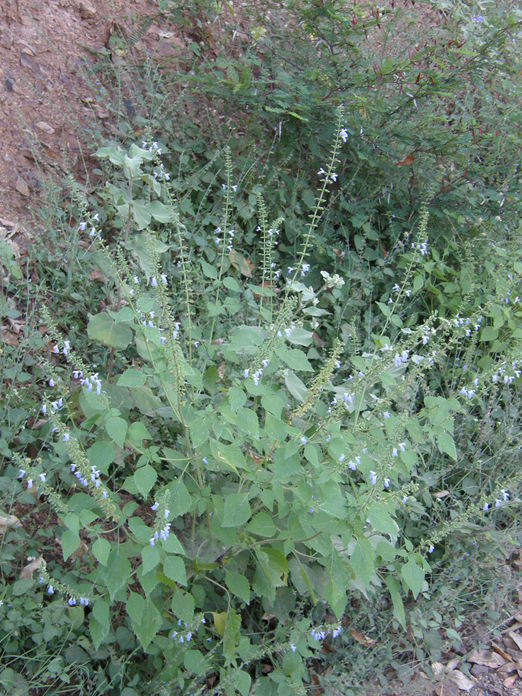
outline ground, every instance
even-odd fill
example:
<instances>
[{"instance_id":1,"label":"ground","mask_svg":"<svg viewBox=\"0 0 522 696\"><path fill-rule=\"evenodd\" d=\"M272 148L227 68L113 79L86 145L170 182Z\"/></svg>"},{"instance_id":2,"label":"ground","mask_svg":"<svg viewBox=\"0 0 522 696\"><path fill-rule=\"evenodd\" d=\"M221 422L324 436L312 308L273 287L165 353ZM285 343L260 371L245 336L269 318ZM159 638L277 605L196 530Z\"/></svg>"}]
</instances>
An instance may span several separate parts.
<instances>
[{"instance_id":1,"label":"ground","mask_svg":"<svg viewBox=\"0 0 522 696\"><path fill-rule=\"evenodd\" d=\"M154 0L3 0L0 21L0 124L3 135L3 147L0 162L0 236L15 239L21 245L39 240L31 211L43 187L44 178L51 173L80 172L85 165L84 151L86 143L83 135L88 123L95 119L102 128L108 114L93 94L93 86L86 78L85 65L99 52L109 48L109 39L114 31L126 31L130 17L152 17L150 25L139 47L160 61L179 50L184 42L172 27L155 24L157 4ZM519 678L522 674L522 614L512 618L508 629L486 649L470 656L462 671L461 660L447 656L443 663L433 663L432 668L435 680L420 671L412 685L416 694L446 696L469 692L470 696L495 696L505 694L522 694ZM387 694L404 693L404 687L387 690ZM463 673L470 669L471 678Z\"/></svg>"}]
</instances>

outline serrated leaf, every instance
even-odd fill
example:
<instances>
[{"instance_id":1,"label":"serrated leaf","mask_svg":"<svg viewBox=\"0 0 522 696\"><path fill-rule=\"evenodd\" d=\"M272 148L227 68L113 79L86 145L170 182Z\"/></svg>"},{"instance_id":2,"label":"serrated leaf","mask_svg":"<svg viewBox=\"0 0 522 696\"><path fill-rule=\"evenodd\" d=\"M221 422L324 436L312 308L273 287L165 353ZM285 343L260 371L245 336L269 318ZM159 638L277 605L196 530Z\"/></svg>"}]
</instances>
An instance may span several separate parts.
<instances>
[{"instance_id":1,"label":"serrated leaf","mask_svg":"<svg viewBox=\"0 0 522 696\"><path fill-rule=\"evenodd\" d=\"M145 229L150 224L151 220L151 204L146 202L141 199L135 199L132 204L132 211L134 220L139 230Z\"/></svg>"},{"instance_id":2,"label":"serrated leaf","mask_svg":"<svg viewBox=\"0 0 522 696\"><path fill-rule=\"evenodd\" d=\"M236 572L230 571L227 570L225 574L225 581L227 586L231 593L237 596L247 604L250 602L250 586L246 577Z\"/></svg>"},{"instance_id":3,"label":"serrated leaf","mask_svg":"<svg viewBox=\"0 0 522 696\"><path fill-rule=\"evenodd\" d=\"M350 559L350 563L357 579L365 586L368 586L370 580L374 572L374 550L369 540L363 537L357 540L352 555Z\"/></svg>"},{"instance_id":4,"label":"serrated leaf","mask_svg":"<svg viewBox=\"0 0 522 696\"><path fill-rule=\"evenodd\" d=\"M447 432L443 432L437 436L437 444L440 452L448 454L454 461L457 461L457 453L455 443L453 437Z\"/></svg>"},{"instance_id":5,"label":"serrated leaf","mask_svg":"<svg viewBox=\"0 0 522 696\"><path fill-rule=\"evenodd\" d=\"M146 464L139 468L134 474L133 479L137 489L145 499L157 481L158 475L155 469L150 464Z\"/></svg>"},{"instance_id":6,"label":"serrated leaf","mask_svg":"<svg viewBox=\"0 0 522 696\"><path fill-rule=\"evenodd\" d=\"M152 570L158 565L161 559L161 555L159 550L156 546L152 546L148 545L148 546L143 547L141 554L142 560L142 571L144 575L148 574Z\"/></svg>"},{"instance_id":7,"label":"serrated leaf","mask_svg":"<svg viewBox=\"0 0 522 696\"><path fill-rule=\"evenodd\" d=\"M313 368L303 351L296 349L280 349L277 354L286 365L293 370L304 371L313 371Z\"/></svg>"},{"instance_id":8,"label":"serrated leaf","mask_svg":"<svg viewBox=\"0 0 522 696\"><path fill-rule=\"evenodd\" d=\"M395 618L404 630L406 630L406 620L404 606L400 591L400 585L398 581L395 577L388 575L386 579L386 583L391 596L393 607L393 614Z\"/></svg>"},{"instance_id":9,"label":"serrated leaf","mask_svg":"<svg viewBox=\"0 0 522 696\"><path fill-rule=\"evenodd\" d=\"M250 533L264 537L269 538L275 535L277 529L273 521L272 516L265 512L258 512L248 524L246 529Z\"/></svg>"},{"instance_id":10,"label":"serrated leaf","mask_svg":"<svg viewBox=\"0 0 522 696\"><path fill-rule=\"evenodd\" d=\"M174 218L174 211L172 206L164 204L157 200L155 200L149 204L149 209L150 213L154 219L160 222L165 223L172 221Z\"/></svg>"},{"instance_id":11,"label":"serrated leaf","mask_svg":"<svg viewBox=\"0 0 522 696\"><path fill-rule=\"evenodd\" d=\"M179 584L185 586L187 585L187 578L184 560L178 556L169 556L164 559L163 566L163 571L167 577Z\"/></svg>"},{"instance_id":12,"label":"serrated leaf","mask_svg":"<svg viewBox=\"0 0 522 696\"><path fill-rule=\"evenodd\" d=\"M374 505L368 512L368 521L375 530L383 533L389 535L391 539L395 540L397 538L399 529L397 524L390 515L384 508L382 505Z\"/></svg>"},{"instance_id":13,"label":"serrated leaf","mask_svg":"<svg viewBox=\"0 0 522 696\"><path fill-rule=\"evenodd\" d=\"M91 317L87 326L87 333L90 339L97 341L106 346L119 350L123 350L129 345L132 340L133 334L131 329L127 324L117 323L104 311Z\"/></svg>"},{"instance_id":14,"label":"serrated leaf","mask_svg":"<svg viewBox=\"0 0 522 696\"><path fill-rule=\"evenodd\" d=\"M65 561L78 549L81 543L81 540L78 533L68 529L64 531L64 532L61 538L61 542L63 557Z\"/></svg>"},{"instance_id":15,"label":"serrated leaf","mask_svg":"<svg viewBox=\"0 0 522 696\"><path fill-rule=\"evenodd\" d=\"M222 524L223 527L237 527L246 523L249 519L251 515L251 509L247 493L238 493L225 496L224 503L223 521Z\"/></svg>"},{"instance_id":16,"label":"serrated leaf","mask_svg":"<svg viewBox=\"0 0 522 696\"><path fill-rule=\"evenodd\" d=\"M123 387L140 387L144 385L146 381L146 377L143 372L134 368L129 368L121 375L118 380L117 385Z\"/></svg>"},{"instance_id":17,"label":"serrated leaf","mask_svg":"<svg viewBox=\"0 0 522 696\"><path fill-rule=\"evenodd\" d=\"M225 628L223 638L223 654L228 661L232 660L236 652L240 637L241 618L232 607L226 615Z\"/></svg>"},{"instance_id":18,"label":"serrated leaf","mask_svg":"<svg viewBox=\"0 0 522 696\"><path fill-rule=\"evenodd\" d=\"M93 554L98 561L101 565L106 566L107 564L111 549L111 544L104 538L100 537L93 543L92 550Z\"/></svg>"},{"instance_id":19,"label":"serrated leaf","mask_svg":"<svg viewBox=\"0 0 522 696\"><path fill-rule=\"evenodd\" d=\"M424 582L424 571L411 557L406 564L401 567L401 575L408 588L412 591L415 600L422 589Z\"/></svg>"},{"instance_id":20,"label":"serrated leaf","mask_svg":"<svg viewBox=\"0 0 522 696\"><path fill-rule=\"evenodd\" d=\"M123 449L128 426L127 422L122 418L118 416L110 416L105 423L105 428L110 438L122 449Z\"/></svg>"},{"instance_id":21,"label":"serrated leaf","mask_svg":"<svg viewBox=\"0 0 522 696\"><path fill-rule=\"evenodd\" d=\"M113 549L110 554L106 569L104 570L103 577L112 602L115 596L118 591L127 585L131 575L131 567L130 563L126 557L122 555L118 549Z\"/></svg>"},{"instance_id":22,"label":"serrated leaf","mask_svg":"<svg viewBox=\"0 0 522 696\"><path fill-rule=\"evenodd\" d=\"M287 388L290 393L296 400L300 402L304 402L307 396L308 391L306 386L298 376L292 371L288 371L285 376L285 384Z\"/></svg>"}]
</instances>

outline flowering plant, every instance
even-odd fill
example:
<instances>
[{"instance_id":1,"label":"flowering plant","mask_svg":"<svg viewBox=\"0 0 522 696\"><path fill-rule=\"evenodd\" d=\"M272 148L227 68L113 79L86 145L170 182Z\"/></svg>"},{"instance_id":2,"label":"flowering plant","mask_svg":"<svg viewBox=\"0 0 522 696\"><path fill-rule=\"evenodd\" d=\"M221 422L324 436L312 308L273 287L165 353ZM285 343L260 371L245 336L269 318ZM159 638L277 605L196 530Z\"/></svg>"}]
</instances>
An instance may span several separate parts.
<instances>
[{"instance_id":1,"label":"flowering plant","mask_svg":"<svg viewBox=\"0 0 522 696\"><path fill-rule=\"evenodd\" d=\"M259 196L259 236L262 250L258 284L250 282L252 271L241 273L240 234L231 228L232 197L237 194L230 158L226 159L222 224L215 230L212 257L189 247L176 196L176 182L159 159L165 147L157 143L103 148L97 154L121 169L125 182L106 184L114 208L102 222L79 197L85 215L79 225L101 257L113 283L112 304L88 319L87 330L100 364L94 369L47 310L41 316L53 342L43 368L47 387L40 411L45 420L46 442L38 459L11 452L21 484L47 498L58 518L63 561L75 564L65 578L44 559L39 576L47 600L62 601L88 614L90 635L96 647L115 641L122 623L129 628L141 649L155 658L152 682L158 690L178 688L192 694L204 691L206 674L220 670L219 693L232 684L243 694L249 694L252 674L247 667L269 657L280 666L270 677L260 677L271 694L283 682L287 693L302 693L307 676L304 663L324 642L339 638L350 593L369 595L385 585L398 624L406 628L403 594L424 592L430 556L461 521L508 503L515 480L499 482L456 517L412 541L405 530L410 515L421 515L426 500L422 477L424 459L434 451L457 462L453 423L467 402L482 396L491 385L464 380L443 397L429 394L429 375L459 342L481 331L481 308L463 321L434 316L410 329L400 316L401 302L421 290L411 279L429 254L426 208L415 240L405 244L406 273L387 301L377 303L385 321L371 351L349 352L342 340L323 347L314 340L314 330L337 303L345 279L323 271L320 289L305 285L313 240L335 173L339 150L347 138L340 111L329 160L321 170L318 197L293 265L284 276L277 269L278 219L269 225L265 203ZM508 386L519 377L519 361L500 361L490 372ZM156 224L169 228L170 245L161 241ZM114 230L122 230L120 246L107 243Z\"/></svg>"}]
</instances>

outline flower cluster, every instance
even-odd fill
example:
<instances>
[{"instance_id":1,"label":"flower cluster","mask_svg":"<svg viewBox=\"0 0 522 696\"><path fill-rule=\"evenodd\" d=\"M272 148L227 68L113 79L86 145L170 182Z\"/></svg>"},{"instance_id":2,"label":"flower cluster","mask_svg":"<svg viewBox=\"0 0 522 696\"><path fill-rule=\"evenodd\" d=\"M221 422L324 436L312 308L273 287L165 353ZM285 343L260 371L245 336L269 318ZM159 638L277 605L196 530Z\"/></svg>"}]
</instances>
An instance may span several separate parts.
<instances>
[{"instance_id":1,"label":"flower cluster","mask_svg":"<svg viewBox=\"0 0 522 696\"><path fill-rule=\"evenodd\" d=\"M411 243L411 247L413 250L417 250L424 258L428 253L428 245L427 241L416 242L418 243L413 242Z\"/></svg>"},{"instance_id":2,"label":"flower cluster","mask_svg":"<svg viewBox=\"0 0 522 696\"><path fill-rule=\"evenodd\" d=\"M400 367L403 365L407 364L409 359L409 352L408 350L404 350L401 354L397 353L394 357L394 366L396 367Z\"/></svg>"},{"instance_id":3,"label":"flower cluster","mask_svg":"<svg viewBox=\"0 0 522 696\"><path fill-rule=\"evenodd\" d=\"M318 641L322 641L326 639L330 634L333 639L338 637L342 632L342 627L339 625L335 627L324 626L318 629L317 628L313 628L310 633L313 640Z\"/></svg>"},{"instance_id":4,"label":"flower cluster","mask_svg":"<svg viewBox=\"0 0 522 696\"><path fill-rule=\"evenodd\" d=\"M324 270L320 272L322 277L324 278L325 284L327 288L342 288L345 283L344 279L337 274L333 274L332 276Z\"/></svg>"},{"instance_id":5,"label":"flower cluster","mask_svg":"<svg viewBox=\"0 0 522 696\"><path fill-rule=\"evenodd\" d=\"M150 146L146 141L142 141L141 145L142 149L146 150L150 153L154 153L155 154L160 155L162 154L162 150L157 141L152 142Z\"/></svg>"},{"instance_id":6,"label":"flower cluster","mask_svg":"<svg viewBox=\"0 0 522 696\"><path fill-rule=\"evenodd\" d=\"M160 163L159 168L160 169L153 170L153 173L154 179L164 180L165 181L169 181L170 179L170 174L169 172L165 170L163 163ZM161 154L161 151L157 154Z\"/></svg>"},{"instance_id":7,"label":"flower cluster","mask_svg":"<svg viewBox=\"0 0 522 696\"><path fill-rule=\"evenodd\" d=\"M252 374L252 378L256 386L258 386L263 374L264 370L267 366L270 360L267 359L262 359L262 367L255 370ZM251 370L248 368L246 368L243 374L245 379L249 378Z\"/></svg>"},{"instance_id":8,"label":"flower cluster","mask_svg":"<svg viewBox=\"0 0 522 696\"><path fill-rule=\"evenodd\" d=\"M318 176L320 176L322 180L326 181L326 183L334 183L336 182L338 178L338 174L336 172L332 172L329 179L327 173L323 168L319 168L321 169L317 172Z\"/></svg>"},{"instance_id":9,"label":"flower cluster","mask_svg":"<svg viewBox=\"0 0 522 696\"><path fill-rule=\"evenodd\" d=\"M201 618L195 616L195 621L190 624L190 625L180 619L178 620L177 625L180 630L176 630L171 634L171 638L181 645L185 643L189 643L193 638L193 636L199 625L206 625L206 619L200 615Z\"/></svg>"},{"instance_id":10,"label":"flower cluster","mask_svg":"<svg viewBox=\"0 0 522 696\"><path fill-rule=\"evenodd\" d=\"M151 506L152 511L157 512L159 511L156 522L153 534L149 541L150 546L154 547L158 540L165 541L167 540L171 531L171 524L168 520L170 516L170 510L166 507L168 498L168 493L161 501L157 501Z\"/></svg>"},{"instance_id":11,"label":"flower cluster","mask_svg":"<svg viewBox=\"0 0 522 696\"><path fill-rule=\"evenodd\" d=\"M224 242L229 253L233 251L233 242L235 235L235 230L232 229L227 231L223 234L223 239L219 236L222 232L222 230L219 226L215 230L215 243L218 247Z\"/></svg>"}]
</instances>

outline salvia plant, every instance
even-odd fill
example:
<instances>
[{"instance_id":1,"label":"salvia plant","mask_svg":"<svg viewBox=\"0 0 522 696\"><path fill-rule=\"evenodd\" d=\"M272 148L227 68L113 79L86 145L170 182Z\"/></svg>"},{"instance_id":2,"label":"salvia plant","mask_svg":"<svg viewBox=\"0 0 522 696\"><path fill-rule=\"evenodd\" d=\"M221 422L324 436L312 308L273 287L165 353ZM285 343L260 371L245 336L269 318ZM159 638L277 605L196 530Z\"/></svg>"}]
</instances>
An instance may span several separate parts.
<instances>
[{"instance_id":1,"label":"salvia plant","mask_svg":"<svg viewBox=\"0 0 522 696\"><path fill-rule=\"evenodd\" d=\"M124 150L116 144L102 148L96 154L115 168L101 194L106 206L93 215L79 187L72 192L83 215L77 227L112 286L111 302L88 320L86 330L93 350L87 355L56 313L44 308L40 317L50 339L49 353L40 360L45 386L38 409L43 437L39 455L11 449L13 478L53 508L64 564L43 557L37 573L44 603L59 602L86 621L95 647L122 642L145 652L151 693L249 693L255 680L255 694L305 694L309 658L320 658L323 645L344 641L349 598L386 593L398 625L406 629L405 597L424 592L432 555L456 529L513 504L520 478L515 469L488 478L473 499L413 540L407 532L410 518L423 518L429 486L423 476L434 454L462 467L454 437L456 419L491 398L508 399L521 374L514 329L507 336L502 354L489 352L482 371L454 370L455 380L441 391L433 386L449 361L472 364L482 332L495 330L488 312L504 300L502 326L511 326L519 312L515 274L503 280L499 296L463 315L445 317L434 312L421 324L408 327L406 304L421 291L418 279L430 257L428 193L418 227L400 241L404 278L376 308L382 315L380 330L363 349L356 333L325 345L314 331L335 312L346 279L323 270L319 288L307 284L314 242L347 133L340 108L329 157L320 170L316 202L291 267L279 268L277 246L283 218L269 222L269 207L258 194L259 267L252 268L242 250L241 231L233 226L234 199L239 193L230 156L225 153L222 224L192 245L178 205L176 177L161 164L166 145L149 138Z\"/></svg>"}]
</instances>

